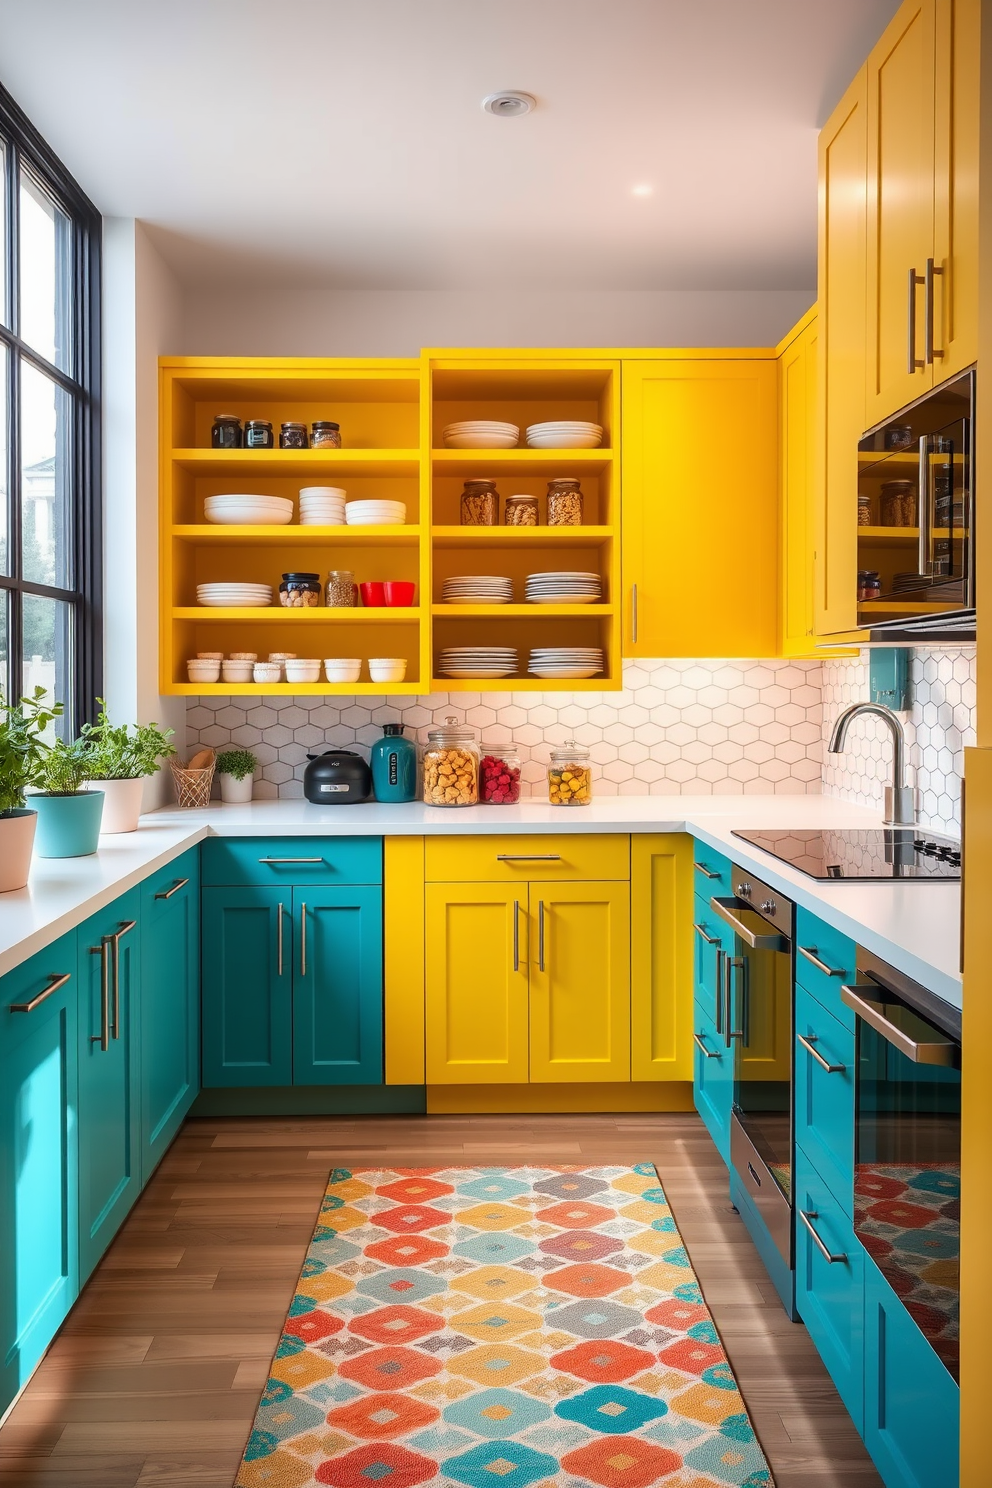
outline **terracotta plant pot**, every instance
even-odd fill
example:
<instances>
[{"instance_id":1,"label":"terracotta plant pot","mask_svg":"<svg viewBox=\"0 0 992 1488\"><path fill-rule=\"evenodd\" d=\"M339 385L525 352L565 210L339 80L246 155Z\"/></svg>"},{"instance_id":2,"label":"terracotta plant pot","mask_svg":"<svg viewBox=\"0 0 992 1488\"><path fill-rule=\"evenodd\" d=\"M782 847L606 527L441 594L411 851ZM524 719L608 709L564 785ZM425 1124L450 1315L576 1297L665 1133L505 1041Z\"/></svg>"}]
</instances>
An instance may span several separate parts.
<instances>
[{"instance_id":1,"label":"terracotta plant pot","mask_svg":"<svg viewBox=\"0 0 992 1488\"><path fill-rule=\"evenodd\" d=\"M35 810L21 808L0 817L0 894L24 888L27 884L38 817Z\"/></svg>"},{"instance_id":2,"label":"terracotta plant pot","mask_svg":"<svg viewBox=\"0 0 992 1488\"><path fill-rule=\"evenodd\" d=\"M91 855L97 851L104 800L103 792L83 791L72 795L49 795L41 793L29 797L38 816L37 856L47 858L65 858Z\"/></svg>"},{"instance_id":3,"label":"terracotta plant pot","mask_svg":"<svg viewBox=\"0 0 992 1488\"><path fill-rule=\"evenodd\" d=\"M138 829L144 784L144 777L133 779L96 780L87 783L87 791L102 791L105 796L101 832L109 834L129 833Z\"/></svg>"},{"instance_id":4,"label":"terracotta plant pot","mask_svg":"<svg viewBox=\"0 0 992 1488\"><path fill-rule=\"evenodd\" d=\"M250 774L239 780L235 776L218 771L222 801L229 804L241 804L250 802L252 798L253 778Z\"/></svg>"}]
</instances>

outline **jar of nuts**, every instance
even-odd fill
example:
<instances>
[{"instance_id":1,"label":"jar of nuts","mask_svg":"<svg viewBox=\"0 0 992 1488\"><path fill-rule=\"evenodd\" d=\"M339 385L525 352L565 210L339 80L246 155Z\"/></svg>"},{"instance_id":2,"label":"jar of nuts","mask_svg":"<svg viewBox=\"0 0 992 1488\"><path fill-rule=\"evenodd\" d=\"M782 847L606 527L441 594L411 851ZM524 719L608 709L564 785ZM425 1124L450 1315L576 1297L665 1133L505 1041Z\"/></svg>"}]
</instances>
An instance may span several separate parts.
<instances>
[{"instance_id":1,"label":"jar of nuts","mask_svg":"<svg viewBox=\"0 0 992 1488\"><path fill-rule=\"evenodd\" d=\"M576 806L589 804L592 798L590 750L573 740L552 749L548 773L550 803L557 806Z\"/></svg>"},{"instance_id":2,"label":"jar of nuts","mask_svg":"<svg viewBox=\"0 0 992 1488\"><path fill-rule=\"evenodd\" d=\"M459 724L456 718L448 717L444 724L428 732L428 742L424 757L424 782L423 797L425 804L436 806L470 806L478 803L479 752L475 728Z\"/></svg>"},{"instance_id":3,"label":"jar of nuts","mask_svg":"<svg viewBox=\"0 0 992 1488\"><path fill-rule=\"evenodd\" d=\"M511 526L537 526L539 522L539 514L538 499L535 495L521 494L506 497L504 508L504 525Z\"/></svg>"},{"instance_id":4,"label":"jar of nuts","mask_svg":"<svg viewBox=\"0 0 992 1488\"><path fill-rule=\"evenodd\" d=\"M461 524L469 526L495 526L498 521L498 507L499 499L495 480L490 479L465 480L461 503Z\"/></svg>"},{"instance_id":5,"label":"jar of nuts","mask_svg":"<svg viewBox=\"0 0 992 1488\"><path fill-rule=\"evenodd\" d=\"M574 478L559 478L549 482L547 496L548 526L582 525L583 520L583 496L579 480Z\"/></svg>"},{"instance_id":6,"label":"jar of nuts","mask_svg":"<svg viewBox=\"0 0 992 1488\"><path fill-rule=\"evenodd\" d=\"M314 573L293 572L283 574L279 589L280 604L285 607L314 607L320 605L321 587L318 574Z\"/></svg>"},{"instance_id":7,"label":"jar of nuts","mask_svg":"<svg viewBox=\"0 0 992 1488\"><path fill-rule=\"evenodd\" d=\"M355 578L353 571L333 570L328 572L325 593L327 607L356 607L356 594Z\"/></svg>"},{"instance_id":8,"label":"jar of nuts","mask_svg":"<svg viewBox=\"0 0 992 1488\"><path fill-rule=\"evenodd\" d=\"M881 524L888 527L908 527L914 525L916 516L916 484L909 480L901 479L884 482L881 488L880 506Z\"/></svg>"}]
</instances>

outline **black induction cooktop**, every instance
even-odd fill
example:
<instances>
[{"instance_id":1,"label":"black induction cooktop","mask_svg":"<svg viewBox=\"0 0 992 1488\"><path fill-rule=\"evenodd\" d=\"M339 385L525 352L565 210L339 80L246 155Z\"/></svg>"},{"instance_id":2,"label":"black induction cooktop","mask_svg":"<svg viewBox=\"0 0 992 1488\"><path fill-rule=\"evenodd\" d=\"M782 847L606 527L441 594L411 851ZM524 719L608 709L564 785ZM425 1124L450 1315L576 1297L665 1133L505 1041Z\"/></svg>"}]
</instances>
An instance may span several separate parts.
<instances>
[{"instance_id":1,"label":"black induction cooktop","mask_svg":"<svg viewBox=\"0 0 992 1488\"><path fill-rule=\"evenodd\" d=\"M735 831L731 834L763 850L816 880L879 881L905 880L910 881L961 880L961 847L959 842L918 828L897 828L767 831Z\"/></svg>"}]
</instances>

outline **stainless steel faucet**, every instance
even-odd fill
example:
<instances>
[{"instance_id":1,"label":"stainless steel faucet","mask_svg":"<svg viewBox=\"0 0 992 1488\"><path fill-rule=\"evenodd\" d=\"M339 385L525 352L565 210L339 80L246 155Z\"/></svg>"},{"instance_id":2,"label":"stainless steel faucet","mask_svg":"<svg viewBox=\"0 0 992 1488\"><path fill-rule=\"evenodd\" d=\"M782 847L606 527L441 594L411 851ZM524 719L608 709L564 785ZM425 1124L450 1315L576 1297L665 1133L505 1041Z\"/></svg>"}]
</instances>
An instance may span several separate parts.
<instances>
[{"instance_id":1,"label":"stainless steel faucet","mask_svg":"<svg viewBox=\"0 0 992 1488\"><path fill-rule=\"evenodd\" d=\"M915 825L915 790L905 784L905 736L902 723L894 712L883 705L868 702L855 704L844 710L836 721L828 747L830 753L839 753L843 750L848 730L853 719L861 715L870 715L880 717L888 726L892 737L893 751L893 785L885 787L883 824L887 826Z\"/></svg>"}]
</instances>

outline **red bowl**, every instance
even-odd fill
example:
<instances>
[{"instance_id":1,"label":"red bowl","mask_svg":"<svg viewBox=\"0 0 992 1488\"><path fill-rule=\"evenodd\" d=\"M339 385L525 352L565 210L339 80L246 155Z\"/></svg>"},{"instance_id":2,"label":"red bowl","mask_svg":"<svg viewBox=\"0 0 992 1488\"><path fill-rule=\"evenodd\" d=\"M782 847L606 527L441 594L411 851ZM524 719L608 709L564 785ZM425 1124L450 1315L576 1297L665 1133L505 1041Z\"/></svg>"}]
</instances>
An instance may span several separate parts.
<instances>
[{"instance_id":1,"label":"red bowl","mask_svg":"<svg viewBox=\"0 0 992 1488\"><path fill-rule=\"evenodd\" d=\"M364 582L359 585L362 600L364 607L383 607L387 602L384 591L385 585L381 582Z\"/></svg>"},{"instance_id":2,"label":"red bowl","mask_svg":"<svg viewBox=\"0 0 992 1488\"><path fill-rule=\"evenodd\" d=\"M386 605L390 607L408 607L413 604L416 585L410 581L385 581L382 587L384 591Z\"/></svg>"}]
</instances>

